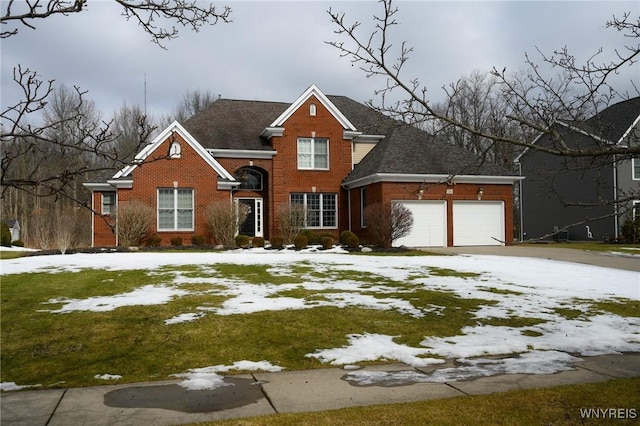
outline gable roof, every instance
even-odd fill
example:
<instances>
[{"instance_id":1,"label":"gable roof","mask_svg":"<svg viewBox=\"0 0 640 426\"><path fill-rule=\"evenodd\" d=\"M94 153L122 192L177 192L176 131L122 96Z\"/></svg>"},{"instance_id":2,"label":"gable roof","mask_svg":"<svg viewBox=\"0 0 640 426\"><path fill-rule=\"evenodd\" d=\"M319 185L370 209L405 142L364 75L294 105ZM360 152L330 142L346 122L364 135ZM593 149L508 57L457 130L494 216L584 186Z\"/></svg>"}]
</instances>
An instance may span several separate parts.
<instances>
[{"instance_id":1,"label":"gable roof","mask_svg":"<svg viewBox=\"0 0 640 426\"><path fill-rule=\"evenodd\" d=\"M149 144L141 151L136 155L133 163L124 167L113 176L114 180L124 179L130 176L133 171L146 159L164 143L169 136L175 132L181 136L203 159L222 179L231 181L235 180L232 175L221 166L185 128L176 121L174 121Z\"/></svg>"}]
</instances>

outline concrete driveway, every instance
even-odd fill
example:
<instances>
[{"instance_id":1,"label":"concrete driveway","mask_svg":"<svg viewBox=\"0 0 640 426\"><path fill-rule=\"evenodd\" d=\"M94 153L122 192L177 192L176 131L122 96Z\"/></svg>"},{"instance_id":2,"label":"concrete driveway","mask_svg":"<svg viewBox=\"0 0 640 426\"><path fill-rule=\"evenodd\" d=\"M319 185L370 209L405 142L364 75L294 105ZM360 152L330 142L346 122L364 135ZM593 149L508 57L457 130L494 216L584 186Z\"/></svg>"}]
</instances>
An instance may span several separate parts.
<instances>
[{"instance_id":1,"label":"concrete driveway","mask_svg":"<svg viewBox=\"0 0 640 426\"><path fill-rule=\"evenodd\" d=\"M557 247L548 245L541 245L539 246L482 246L472 247L422 248L426 251L442 254L465 254L488 255L509 256L542 258L561 261L579 263L625 270L640 272L640 249L637 256L618 253L590 251L577 249Z\"/></svg>"}]
</instances>

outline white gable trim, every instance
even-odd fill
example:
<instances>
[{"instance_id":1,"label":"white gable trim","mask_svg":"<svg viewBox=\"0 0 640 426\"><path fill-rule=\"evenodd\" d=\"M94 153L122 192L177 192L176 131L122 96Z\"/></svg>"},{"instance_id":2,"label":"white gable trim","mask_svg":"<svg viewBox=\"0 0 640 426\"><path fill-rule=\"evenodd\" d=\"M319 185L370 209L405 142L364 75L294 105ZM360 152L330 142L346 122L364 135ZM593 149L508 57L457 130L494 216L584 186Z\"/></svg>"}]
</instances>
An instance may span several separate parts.
<instances>
[{"instance_id":1,"label":"white gable trim","mask_svg":"<svg viewBox=\"0 0 640 426\"><path fill-rule=\"evenodd\" d=\"M282 113L267 129L272 128L281 128L288 118L304 103L312 96L315 96L320 102L338 121L344 129L354 131L357 129L320 90L316 85L312 85Z\"/></svg>"},{"instance_id":2,"label":"white gable trim","mask_svg":"<svg viewBox=\"0 0 640 426\"><path fill-rule=\"evenodd\" d=\"M174 132L180 135L205 161L221 178L234 181L234 177L215 160L207 151L189 132L175 120L148 145L135 156L134 164L126 166L114 175L112 179L120 179L129 176L138 165L144 161Z\"/></svg>"}]
</instances>

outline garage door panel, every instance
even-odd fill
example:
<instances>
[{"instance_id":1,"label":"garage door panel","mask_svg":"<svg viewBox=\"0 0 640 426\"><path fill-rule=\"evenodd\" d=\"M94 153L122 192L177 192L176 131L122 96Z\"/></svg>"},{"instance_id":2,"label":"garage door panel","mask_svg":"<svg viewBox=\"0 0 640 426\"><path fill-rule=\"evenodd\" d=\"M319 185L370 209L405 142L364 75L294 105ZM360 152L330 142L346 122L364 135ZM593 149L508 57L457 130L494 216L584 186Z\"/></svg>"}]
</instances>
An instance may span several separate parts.
<instances>
[{"instance_id":1,"label":"garage door panel","mask_svg":"<svg viewBox=\"0 0 640 426\"><path fill-rule=\"evenodd\" d=\"M419 247L441 247L446 246L446 201L396 201L412 211L414 222L412 230L410 234L404 237L397 239L394 243L395 246Z\"/></svg>"},{"instance_id":2,"label":"garage door panel","mask_svg":"<svg viewBox=\"0 0 640 426\"><path fill-rule=\"evenodd\" d=\"M453 218L454 246L470 246L503 245L505 240L504 217L504 202L482 201L453 201Z\"/></svg>"}]
</instances>

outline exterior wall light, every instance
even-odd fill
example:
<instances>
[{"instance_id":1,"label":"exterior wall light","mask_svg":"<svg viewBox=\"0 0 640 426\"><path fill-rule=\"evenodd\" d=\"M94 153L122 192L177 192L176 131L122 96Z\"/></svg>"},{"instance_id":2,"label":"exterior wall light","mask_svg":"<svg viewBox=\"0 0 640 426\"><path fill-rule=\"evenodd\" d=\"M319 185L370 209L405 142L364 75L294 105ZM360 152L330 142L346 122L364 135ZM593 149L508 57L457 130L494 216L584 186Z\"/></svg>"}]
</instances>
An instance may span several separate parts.
<instances>
[{"instance_id":1,"label":"exterior wall light","mask_svg":"<svg viewBox=\"0 0 640 426\"><path fill-rule=\"evenodd\" d=\"M484 189L483 187L479 187L477 193L477 199L480 200L482 199L484 191Z\"/></svg>"}]
</instances>

